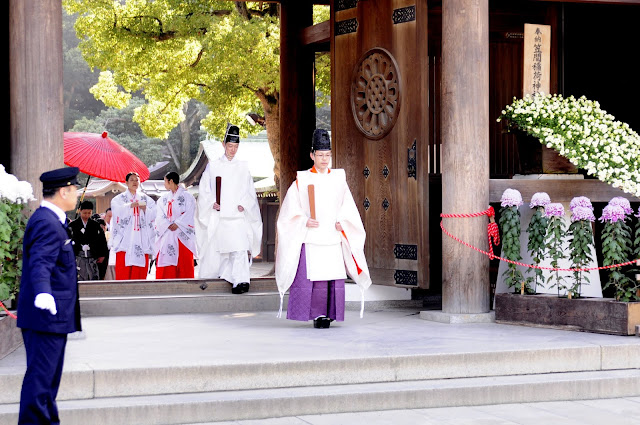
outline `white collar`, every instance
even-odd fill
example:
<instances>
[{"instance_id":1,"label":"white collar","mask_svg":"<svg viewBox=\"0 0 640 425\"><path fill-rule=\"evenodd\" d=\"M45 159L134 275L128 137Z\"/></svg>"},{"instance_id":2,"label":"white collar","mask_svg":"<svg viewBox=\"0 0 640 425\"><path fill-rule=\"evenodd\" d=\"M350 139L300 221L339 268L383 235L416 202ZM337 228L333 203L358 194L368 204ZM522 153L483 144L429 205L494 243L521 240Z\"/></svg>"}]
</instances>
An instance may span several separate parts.
<instances>
[{"instance_id":1,"label":"white collar","mask_svg":"<svg viewBox=\"0 0 640 425\"><path fill-rule=\"evenodd\" d=\"M66 222L67 217L66 216L65 212L59 207L52 203L46 200L42 200L41 205L41 207L47 208L54 212L58 218L60 222L64 225Z\"/></svg>"}]
</instances>

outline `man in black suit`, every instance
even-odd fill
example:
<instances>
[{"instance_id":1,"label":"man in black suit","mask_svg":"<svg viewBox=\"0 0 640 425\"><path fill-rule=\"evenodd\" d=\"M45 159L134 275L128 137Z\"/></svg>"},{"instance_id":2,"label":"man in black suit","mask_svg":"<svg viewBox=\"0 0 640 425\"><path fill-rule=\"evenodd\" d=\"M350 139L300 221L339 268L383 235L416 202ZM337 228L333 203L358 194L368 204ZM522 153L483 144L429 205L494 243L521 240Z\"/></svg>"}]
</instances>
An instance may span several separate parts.
<instances>
[{"instance_id":1,"label":"man in black suit","mask_svg":"<svg viewBox=\"0 0 640 425\"><path fill-rule=\"evenodd\" d=\"M43 202L30 218L25 231L23 245L23 270L19 294L17 327L21 328L26 352L27 367L22 386L18 424L60 424L56 399L62 373L67 334L81 330L76 264L72 241L66 225L65 211L74 210L77 200L77 167L57 169L43 173L40 177L43 185Z\"/></svg>"},{"instance_id":2,"label":"man in black suit","mask_svg":"<svg viewBox=\"0 0 640 425\"><path fill-rule=\"evenodd\" d=\"M108 252L107 244L104 232L101 227L96 221L91 219L93 208L93 204L89 201L83 201L80 206L80 217L74 220L70 224L78 270L78 280L82 281L91 280L100 280L99 264L104 262Z\"/></svg>"}]
</instances>

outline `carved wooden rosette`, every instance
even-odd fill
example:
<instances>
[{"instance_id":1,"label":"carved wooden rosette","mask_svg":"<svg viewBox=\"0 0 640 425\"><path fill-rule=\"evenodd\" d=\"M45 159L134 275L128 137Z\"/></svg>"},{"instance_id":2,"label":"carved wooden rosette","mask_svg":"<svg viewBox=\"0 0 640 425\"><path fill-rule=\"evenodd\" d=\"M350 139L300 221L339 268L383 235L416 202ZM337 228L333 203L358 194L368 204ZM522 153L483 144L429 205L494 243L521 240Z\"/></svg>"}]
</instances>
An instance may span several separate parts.
<instances>
[{"instance_id":1,"label":"carved wooden rosette","mask_svg":"<svg viewBox=\"0 0 640 425\"><path fill-rule=\"evenodd\" d=\"M397 63L390 53L382 48L373 48L365 53L354 69L351 87L351 105L354 118L357 127L368 139L377 140L383 138L390 132L397 120L401 102L401 80Z\"/></svg>"}]
</instances>

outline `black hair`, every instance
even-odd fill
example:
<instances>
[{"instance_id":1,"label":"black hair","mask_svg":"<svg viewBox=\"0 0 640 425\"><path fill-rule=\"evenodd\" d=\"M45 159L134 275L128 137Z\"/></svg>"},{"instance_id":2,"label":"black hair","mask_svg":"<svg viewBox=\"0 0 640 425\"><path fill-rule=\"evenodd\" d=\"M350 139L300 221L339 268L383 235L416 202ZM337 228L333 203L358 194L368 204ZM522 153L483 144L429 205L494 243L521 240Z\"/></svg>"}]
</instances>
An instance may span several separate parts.
<instances>
[{"instance_id":1,"label":"black hair","mask_svg":"<svg viewBox=\"0 0 640 425\"><path fill-rule=\"evenodd\" d=\"M129 179L132 175L136 175L140 180L140 177L138 173L136 172L129 172L126 176L125 181L127 181L127 183Z\"/></svg>"},{"instance_id":2,"label":"black hair","mask_svg":"<svg viewBox=\"0 0 640 425\"><path fill-rule=\"evenodd\" d=\"M83 201L80 205L80 210L83 210L88 209L93 210L93 205L91 201Z\"/></svg>"},{"instance_id":3,"label":"black hair","mask_svg":"<svg viewBox=\"0 0 640 425\"><path fill-rule=\"evenodd\" d=\"M57 188L43 188L42 192L43 196L43 198L50 198L54 197L57 192L60 188L59 187Z\"/></svg>"},{"instance_id":4,"label":"black hair","mask_svg":"<svg viewBox=\"0 0 640 425\"><path fill-rule=\"evenodd\" d=\"M173 171L166 173L165 177L167 180L172 181L177 185L180 181L180 178L178 173L174 171Z\"/></svg>"},{"instance_id":5,"label":"black hair","mask_svg":"<svg viewBox=\"0 0 640 425\"><path fill-rule=\"evenodd\" d=\"M106 209L105 212L106 213L110 211L111 211L111 207L110 207Z\"/></svg>"}]
</instances>

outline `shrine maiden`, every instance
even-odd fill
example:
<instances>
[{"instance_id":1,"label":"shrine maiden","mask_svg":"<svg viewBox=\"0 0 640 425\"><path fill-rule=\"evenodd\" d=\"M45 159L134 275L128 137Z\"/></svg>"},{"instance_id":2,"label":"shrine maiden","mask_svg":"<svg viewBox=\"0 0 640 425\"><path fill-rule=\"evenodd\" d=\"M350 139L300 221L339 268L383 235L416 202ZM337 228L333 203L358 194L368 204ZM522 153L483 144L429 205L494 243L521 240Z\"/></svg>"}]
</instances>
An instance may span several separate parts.
<instances>
[{"instance_id":1,"label":"shrine maiden","mask_svg":"<svg viewBox=\"0 0 640 425\"><path fill-rule=\"evenodd\" d=\"M111 202L112 213L110 242L112 246L112 252L115 252L116 258L115 266L116 280L141 279L146 279L149 266L149 255L153 254L155 242L154 220L156 215L156 205L153 199L139 190L140 178L136 172L129 172L126 177L127 190L113 198Z\"/></svg>"},{"instance_id":2,"label":"shrine maiden","mask_svg":"<svg viewBox=\"0 0 640 425\"><path fill-rule=\"evenodd\" d=\"M195 231L195 222L196 202L194 198L186 189L179 185L180 177L176 172L168 172L164 178L164 185L169 192L163 195L157 202L157 213L155 222L156 238L155 254L157 258L156 265L156 279L194 278L194 257L197 257L197 247Z\"/></svg>"}]
</instances>

